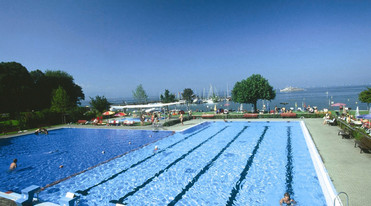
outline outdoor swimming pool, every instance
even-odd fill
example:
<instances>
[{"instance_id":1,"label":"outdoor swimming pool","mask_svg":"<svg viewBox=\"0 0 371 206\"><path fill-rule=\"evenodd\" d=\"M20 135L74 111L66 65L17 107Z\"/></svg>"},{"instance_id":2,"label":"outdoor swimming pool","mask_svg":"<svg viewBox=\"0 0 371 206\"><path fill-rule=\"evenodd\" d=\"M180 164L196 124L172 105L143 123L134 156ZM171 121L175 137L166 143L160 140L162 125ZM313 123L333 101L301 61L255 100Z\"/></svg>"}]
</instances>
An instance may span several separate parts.
<instances>
[{"instance_id":1,"label":"outdoor swimming pool","mask_svg":"<svg viewBox=\"0 0 371 206\"><path fill-rule=\"evenodd\" d=\"M276 205L286 191L301 205L326 205L326 199L314 166L307 145L301 126L299 122L217 122L204 124L183 133L176 133L155 143L129 153L48 188L41 192L38 196L44 201L56 202L68 192L74 192L82 196L79 205L112 205L116 203L132 205ZM160 148L157 152L153 151L155 144Z\"/></svg>"}]
</instances>

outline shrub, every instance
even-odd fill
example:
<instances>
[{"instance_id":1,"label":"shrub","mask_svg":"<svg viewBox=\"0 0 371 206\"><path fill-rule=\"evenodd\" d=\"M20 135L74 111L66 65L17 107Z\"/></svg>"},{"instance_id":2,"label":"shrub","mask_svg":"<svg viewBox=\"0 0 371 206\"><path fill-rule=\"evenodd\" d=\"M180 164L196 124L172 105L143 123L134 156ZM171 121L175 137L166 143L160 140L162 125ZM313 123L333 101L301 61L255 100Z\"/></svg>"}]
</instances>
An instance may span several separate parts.
<instances>
[{"instance_id":1,"label":"shrub","mask_svg":"<svg viewBox=\"0 0 371 206\"><path fill-rule=\"evenodd\" d=\"M180 119L172 119L174 120L170 120L164 123L163 126L171 126L177 124L178 124L180 123ZM193 119L193 117L184 116L183 118L183 122Z\"/></svg>"}]
</instances>

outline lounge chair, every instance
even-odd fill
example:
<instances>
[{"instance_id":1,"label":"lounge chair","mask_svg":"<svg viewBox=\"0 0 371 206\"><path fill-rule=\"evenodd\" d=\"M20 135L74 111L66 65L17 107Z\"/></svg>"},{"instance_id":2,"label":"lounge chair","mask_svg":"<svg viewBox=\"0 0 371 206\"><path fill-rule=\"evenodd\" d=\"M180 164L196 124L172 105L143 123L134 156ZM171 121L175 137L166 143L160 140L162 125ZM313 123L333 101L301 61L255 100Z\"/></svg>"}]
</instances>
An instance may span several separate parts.
<instances>
[{"instance_id":1,"label":"lounge chair","mask_svg":"<svg viewBox=\"0 0 371 206\"><path fill-rule=\"evenodd\" d=\"M350 124L352 125L359 126L359 127L362 126L362 122L361 121L357 121L352 119L351 120Z\"/></svg>"},{"instance_id":2,"label":"lounge chair","mask_svg":"<svg viewBox=\"0 0 371 206\"><path fill-rule=\"evenodd\" d=\"M328 122L326 123L332 126L335 126L336 124L336 118L331 119L333 120L329 120L325 121Z\"/></svg>"},{"instance_id":3,"label":"lounge chair","mask_svg":"<svg viewBox=\"0 0 371 206\"><path fill-rule=\"evenodd\" d=\"M87 124L88 121L86 120L78 120L77 123L78 124L82 125L83 124Z\"/></svg>"},{"instance_id":4,"label":"lounge chair","mask_svg":"<svg viewBox=\"0 0 371 206\"><path fill-rule=\"evenodd\" d=\"M134 123L134 121L130 121L126 120L122 123L127 126L132 126Z\"/></svg>"}]
</instances>

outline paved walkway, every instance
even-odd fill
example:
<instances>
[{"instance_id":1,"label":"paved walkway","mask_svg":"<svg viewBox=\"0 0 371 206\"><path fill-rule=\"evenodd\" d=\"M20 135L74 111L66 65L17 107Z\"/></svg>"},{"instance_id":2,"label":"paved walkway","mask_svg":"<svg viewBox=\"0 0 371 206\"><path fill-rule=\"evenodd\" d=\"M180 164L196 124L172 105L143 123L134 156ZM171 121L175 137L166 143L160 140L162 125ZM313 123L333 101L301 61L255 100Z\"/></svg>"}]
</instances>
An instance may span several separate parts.
<instances>
[{"instance_id":1,"label":"paved walkway","mask_svg":"<svg viewBox=\"0 0 371 206\"><path fill-rule=\"evenodd\" d=\"M364 205L371 205L371 154L365 153L360 154L360 148L354 148L354 139L342 139L342 137L337 135L340 127L334 126L323 125L323 119L305 119L305 123L316 145L331 179L338 193L339 192L346 192L349 196L349 205L363 206ZM345 198L341 197L345 206L346 204Z\"/></svg>"},{"instance_id":2,"label":"paved walkway","mask_svg":"<svg viewBox=\"0 0 371 206\"><path fill-rule=\"evenodd\" d=\"M350 196L349 205L362 206L371 204L371 154L365 153L360 154L360 148L354 148L354 139L343 139L337 135L340 127L334 126L323 125L323 119L309 119L303 119L321 156L330 177L338 193L339 192L345 192ZM167 130L176 131L180 131L191 127L202 122L204 120L198 119L188 121L184 122L184 125L179 124L168 127L138 126L133 127L129 126L103 126L81 125L68 125L63 127L86 128L119 129ZM282 121L282 119L252 119L251 121ZM299 119L286 119L283 121L296 121ZM342 200L345 206L346 204L346 199L342 196ZM242 120L231 120L234 121L244 121ZM222 120L214 120L217 121L224 121ZM5 138L8 136L2 136Z\"/></svg>"}]
</instances>

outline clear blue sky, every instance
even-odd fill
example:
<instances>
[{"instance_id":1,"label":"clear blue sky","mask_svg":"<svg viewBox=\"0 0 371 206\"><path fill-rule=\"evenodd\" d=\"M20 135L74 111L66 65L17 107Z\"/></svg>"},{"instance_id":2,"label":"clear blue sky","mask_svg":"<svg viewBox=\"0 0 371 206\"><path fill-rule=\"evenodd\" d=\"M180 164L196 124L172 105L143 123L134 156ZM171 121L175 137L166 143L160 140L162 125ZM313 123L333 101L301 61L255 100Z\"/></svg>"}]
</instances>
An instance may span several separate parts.
<instances>
[{"instance_id":1,"label":"clear blue sky","mask_svg":"<svg viewBox=\"0 0 371 206\"><path fill-rule=\"evenodd\" d=\"M0 0L0 61L6 62L13 61L21 63L29 70L62 70L68 72L83 89L86 97L100 95L108 97L130 97L137 85L142 84L147 93L157 96L167 88L174 93L190 87L197 92L208 91L210 83L220 91L225 90L228 83L230 90L235 83L255 73L262 74L276 89L292 85L300 87L365 84L370 84L371 74L371 1L350 0L346 1L230 1L150 0L96 1L92 0L80 1L40 0L28 1Z\"/></svg>"}]
</instances>

